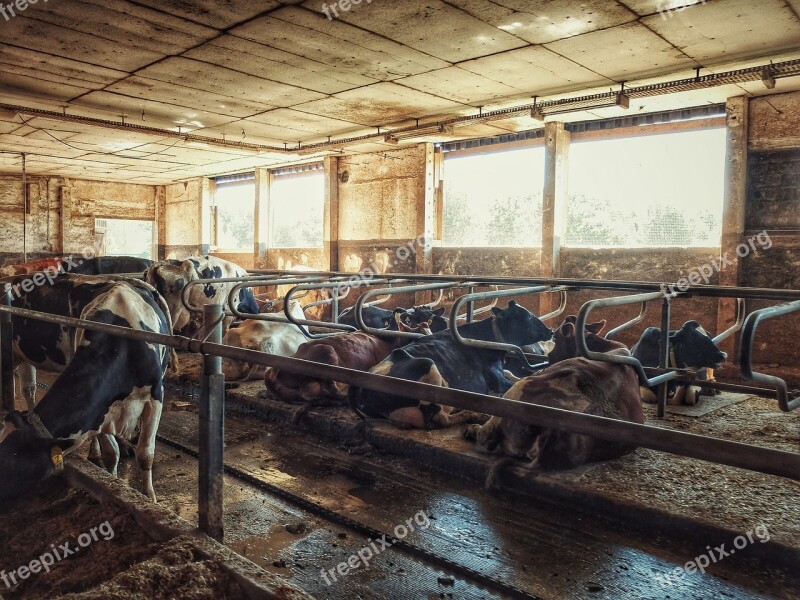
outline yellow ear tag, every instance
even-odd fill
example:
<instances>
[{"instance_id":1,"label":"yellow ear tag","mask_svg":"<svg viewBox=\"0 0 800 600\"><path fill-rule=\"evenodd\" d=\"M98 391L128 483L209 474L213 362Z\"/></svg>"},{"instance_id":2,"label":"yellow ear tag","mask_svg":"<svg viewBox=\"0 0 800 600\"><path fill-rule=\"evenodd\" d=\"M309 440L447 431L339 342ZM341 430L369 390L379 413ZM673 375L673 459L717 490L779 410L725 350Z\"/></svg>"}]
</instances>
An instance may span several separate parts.
<instances>
[{"instance_id":1,"label":"yellow ear tag","mask_svg":"<svg viewBox=\"0 0 800 600\"><path fill-rule=\"evenodd\" d=\"M63 472L64 468L63 459L63 454L62 449L58 446L54 446L51 451L51 461L53 465L54 469L54 474L59 475Z\"/></svg>"}]
</instances>

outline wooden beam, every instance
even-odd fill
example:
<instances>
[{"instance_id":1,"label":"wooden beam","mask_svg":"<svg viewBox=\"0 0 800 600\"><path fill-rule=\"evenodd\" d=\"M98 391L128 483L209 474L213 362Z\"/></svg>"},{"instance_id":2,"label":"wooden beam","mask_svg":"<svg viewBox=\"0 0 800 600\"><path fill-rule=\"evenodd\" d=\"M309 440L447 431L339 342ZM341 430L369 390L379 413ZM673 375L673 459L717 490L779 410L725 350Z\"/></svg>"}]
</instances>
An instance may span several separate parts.
<instances>
[{"instance_id":1,"label":"wooden beam","mask_svg":"<svg viewBox=\"0 0 800 600\"><path fill-rule=\"evenodd\" d=\"M748 134L749 99L745 96L736 96L728 99L726 103L726 119L727 135L722 230L720 256L727 254L732 263L720 271L718 284L726 286L738 286L741 277L740 260L736 260L736 246L743 240L745 228L745 209L746 197ZM718 303L717 324L717 331L723 331L735 322L736 299L720 299ZM730 354L735 352L737 336L732 336L720 344L722 349Z\"/></svg>"},{"instance_id":2,"label":"wooden beam","mask_svg":"<svg viewBox=\"0 0 800 600\"><path fill-rule=\"evenodd\" d=\"M547 122L545 126L545 171L543 197L542 228L542 248L540 256L539 277L560 277L560 250L566 229L566 210L568 198L567 188L570 135L562 122ZM559 299L556 294L544 294L542 298L539 310L543 313L556 309Z\"/></svg>"},{"instance_id":3,"label":"wooden beam","mask_svg":"<svg viewBox=\"0 0 800 600\"><path fill-rule=\"evenodd\" d=\"M339 271L339 265L339 188L338 171L339 159L335 156L327 156L323 159L324 169L324 204L323 227L323 259L327 268L332 271Z\"/></svg>"}]
</instances>

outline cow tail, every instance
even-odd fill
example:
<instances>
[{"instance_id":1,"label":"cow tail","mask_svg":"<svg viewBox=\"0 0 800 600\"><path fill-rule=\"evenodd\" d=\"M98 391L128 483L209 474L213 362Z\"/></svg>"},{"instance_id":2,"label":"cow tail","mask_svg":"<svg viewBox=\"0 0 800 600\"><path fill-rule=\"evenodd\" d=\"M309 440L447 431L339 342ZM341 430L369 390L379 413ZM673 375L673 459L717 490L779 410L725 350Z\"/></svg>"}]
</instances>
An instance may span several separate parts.
<instances>
[{"instance_id":1,"label":"cow tail","mask_svg":"<svg viewBox=\"0 0 800 600\"><path fill-rule=\"evenodd\" d=\"M357 401L361 391L361 388L351 385L348 391L348 403L350 407L356 414L361 420L366 420L367 416L357 405Z\"/></svg>"},{"instance_id":2,"label":"cow tail","mask_svg":"<svg viewBox=\"0 0 800 600\"><path fill-rule=\"evenodd\" d=\"M168 305L160 292L155 288L153 288L153 296L164 314L167 325L169 335L173 334L173 326L172 317ZM173 375L178 375L180 368L178 356L174 347L169 347L168 354L168 372Z\"/></svg>"},{"instance_id":3,"label":"cow tail","mask_svg":"<svg viewBox=\"0 0 800 600\"><path fill-rule=\"evenodd\" d=\"M512 457L504 456L495 461L488 470L485 482L485 489L490 490L495 486L500 472L508 465L517 462Z\"/></svg>"}]
</instances>

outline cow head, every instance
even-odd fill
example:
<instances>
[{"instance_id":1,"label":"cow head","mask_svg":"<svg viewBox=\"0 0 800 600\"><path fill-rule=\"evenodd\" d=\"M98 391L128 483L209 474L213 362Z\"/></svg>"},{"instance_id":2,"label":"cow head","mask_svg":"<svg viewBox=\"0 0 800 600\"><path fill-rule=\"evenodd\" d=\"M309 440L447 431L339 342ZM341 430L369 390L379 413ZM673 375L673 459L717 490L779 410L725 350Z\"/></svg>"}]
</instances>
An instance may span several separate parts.
<instances>
[{"instance_id":1,"label":"cow head","mask_svg":"<svg viewBox=\"0 0 800 600\"><path fill-rule=\"evenodd\" d=\"M551 365L564 360L578 356L575 333L577 318L573 315L566 318L560 327L556 330L554 338L555 345L548 356L548 361ZM623 344L606 339L599 335L605 326L606 320L585 325L585 337L588 350L596 352L607 352L617 349L626 348Z\"/></svg>"},{"instance_id":2,"label":"cow head","mask_svg":"<svg viewBox=\"0 0 800 600\"><path fill-rule=\"evenodd\" d=\"M727 358L727 354L719 349L714 342L711 335L703 329L697 321L692 320L685 322L681 329L670 335L670 343L675 353L676 366L694 368L720 368Z\"/></svg>"},{"instance_id":3,"label":"cow head","mask_svg":"<svg viewBox=\"0 0 800 600\"><path fill-rule=\"evenodd\" d=\"M422 329L432 332L439 331L447 327L447 322L443 316L445 310L444 307L434 310L427 306L416 306L409 310L395 309L395 315L398 310L403 311L399 318L403 324L415 332Z\"/></svg>"},{"instance_id":4,"label":"cow head","mask_svg":"<svg viewBox=\"0 0 800 600\"><path fill-rule=\"evenodd\" d=\"M0 438L0 475L4 483L0 490L0 505L6 505L18 499L37 485L63 469L63 454L76 446L76 441L72 439L56 439L42 437L19 411L12 411L7 416Z\"/></svg>"},{"instance_id":5,"label":"cow head","mask_svg":"<svg viewBox=\"0 0 800 600\"><path fill-rule=\"evenodd\" d=\"M237 308L240 312L250 314L259 314L260 312L259 306L253 293L252 288L242 288L239 293L239 304Z\"/></svg>"},{"instance_id":6,"label":"cow head","mask_svg":"<svg viewBox=\"0 0 800 600\"><path fill-rule=\"evenodd\" d=\"M554 334L544 323L522 306L511 300L505 310L497 307L492 308L494 319L493 327L500 333L498 341L520 346L524 346L551 339Z\"/></svg>"}]
</instances>

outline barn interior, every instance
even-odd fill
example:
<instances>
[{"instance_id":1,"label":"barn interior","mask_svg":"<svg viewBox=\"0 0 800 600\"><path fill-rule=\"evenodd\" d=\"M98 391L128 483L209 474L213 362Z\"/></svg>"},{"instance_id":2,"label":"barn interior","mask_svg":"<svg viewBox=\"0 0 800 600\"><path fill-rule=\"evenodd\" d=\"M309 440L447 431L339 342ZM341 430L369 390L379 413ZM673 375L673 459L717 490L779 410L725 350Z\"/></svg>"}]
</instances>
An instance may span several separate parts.
<instances>
[{"instance_id":1,"label":"barn interior","mask_svg":"<svg viewBox=\"0 0 800 600\"><path fill-rule=\"evenodd\" d=\"M454 321L463 295L485 294L462 306L467 321L489 319L512 298L554 329L594 301L651 293L647 313L644 300L597 306L590 319L621 330L612 338L632 349L646 328L662 326L667 304L672 330L695 319L728 357L713 373L722 393L674 403L643 403L644 424L633 453L565 469L539 471L523 459L510 463L485 490L497 459L463 437L461 424L441 429L403 429L381 419L360 419L344 401L303 411L266 390L263 376L225 385L223 520L209 530L197 456L208 433L208 371L218 368L201 349L212 328L181 331L180 373L169 374L153 469L158 505L136 491L140 474L135 458L123 457L117 478L84 460L88 444L68 458L65 476L48 480L0 518L6 548L0 552L0 598L107 597L156 598L796 598L800 593L800 418L798 414L800 310L800 0L363 0L311 1L18 0L0 6L0 258L4 276L18 265L68 256L133 256L158 262L212 256L246 269L262 309L294 287L352 277L362 282L340 297L338 284L297 293L309 321L330 323L365 294L408 285L413 289L384 296L383 309L433 304ZM18 566L105 521L120 532L44 572L21 577ZM10 395L8 312L0 306L3 411L27 408L20 377ZM382 553L371 543L405 523L418 529ZM38 401L61 375L40 367ZM370 547L371 565L346 562ZM656 427L682 437L662 442ZM726 541L730 556L712 553Z\"/></svg>"}]
</instances>

